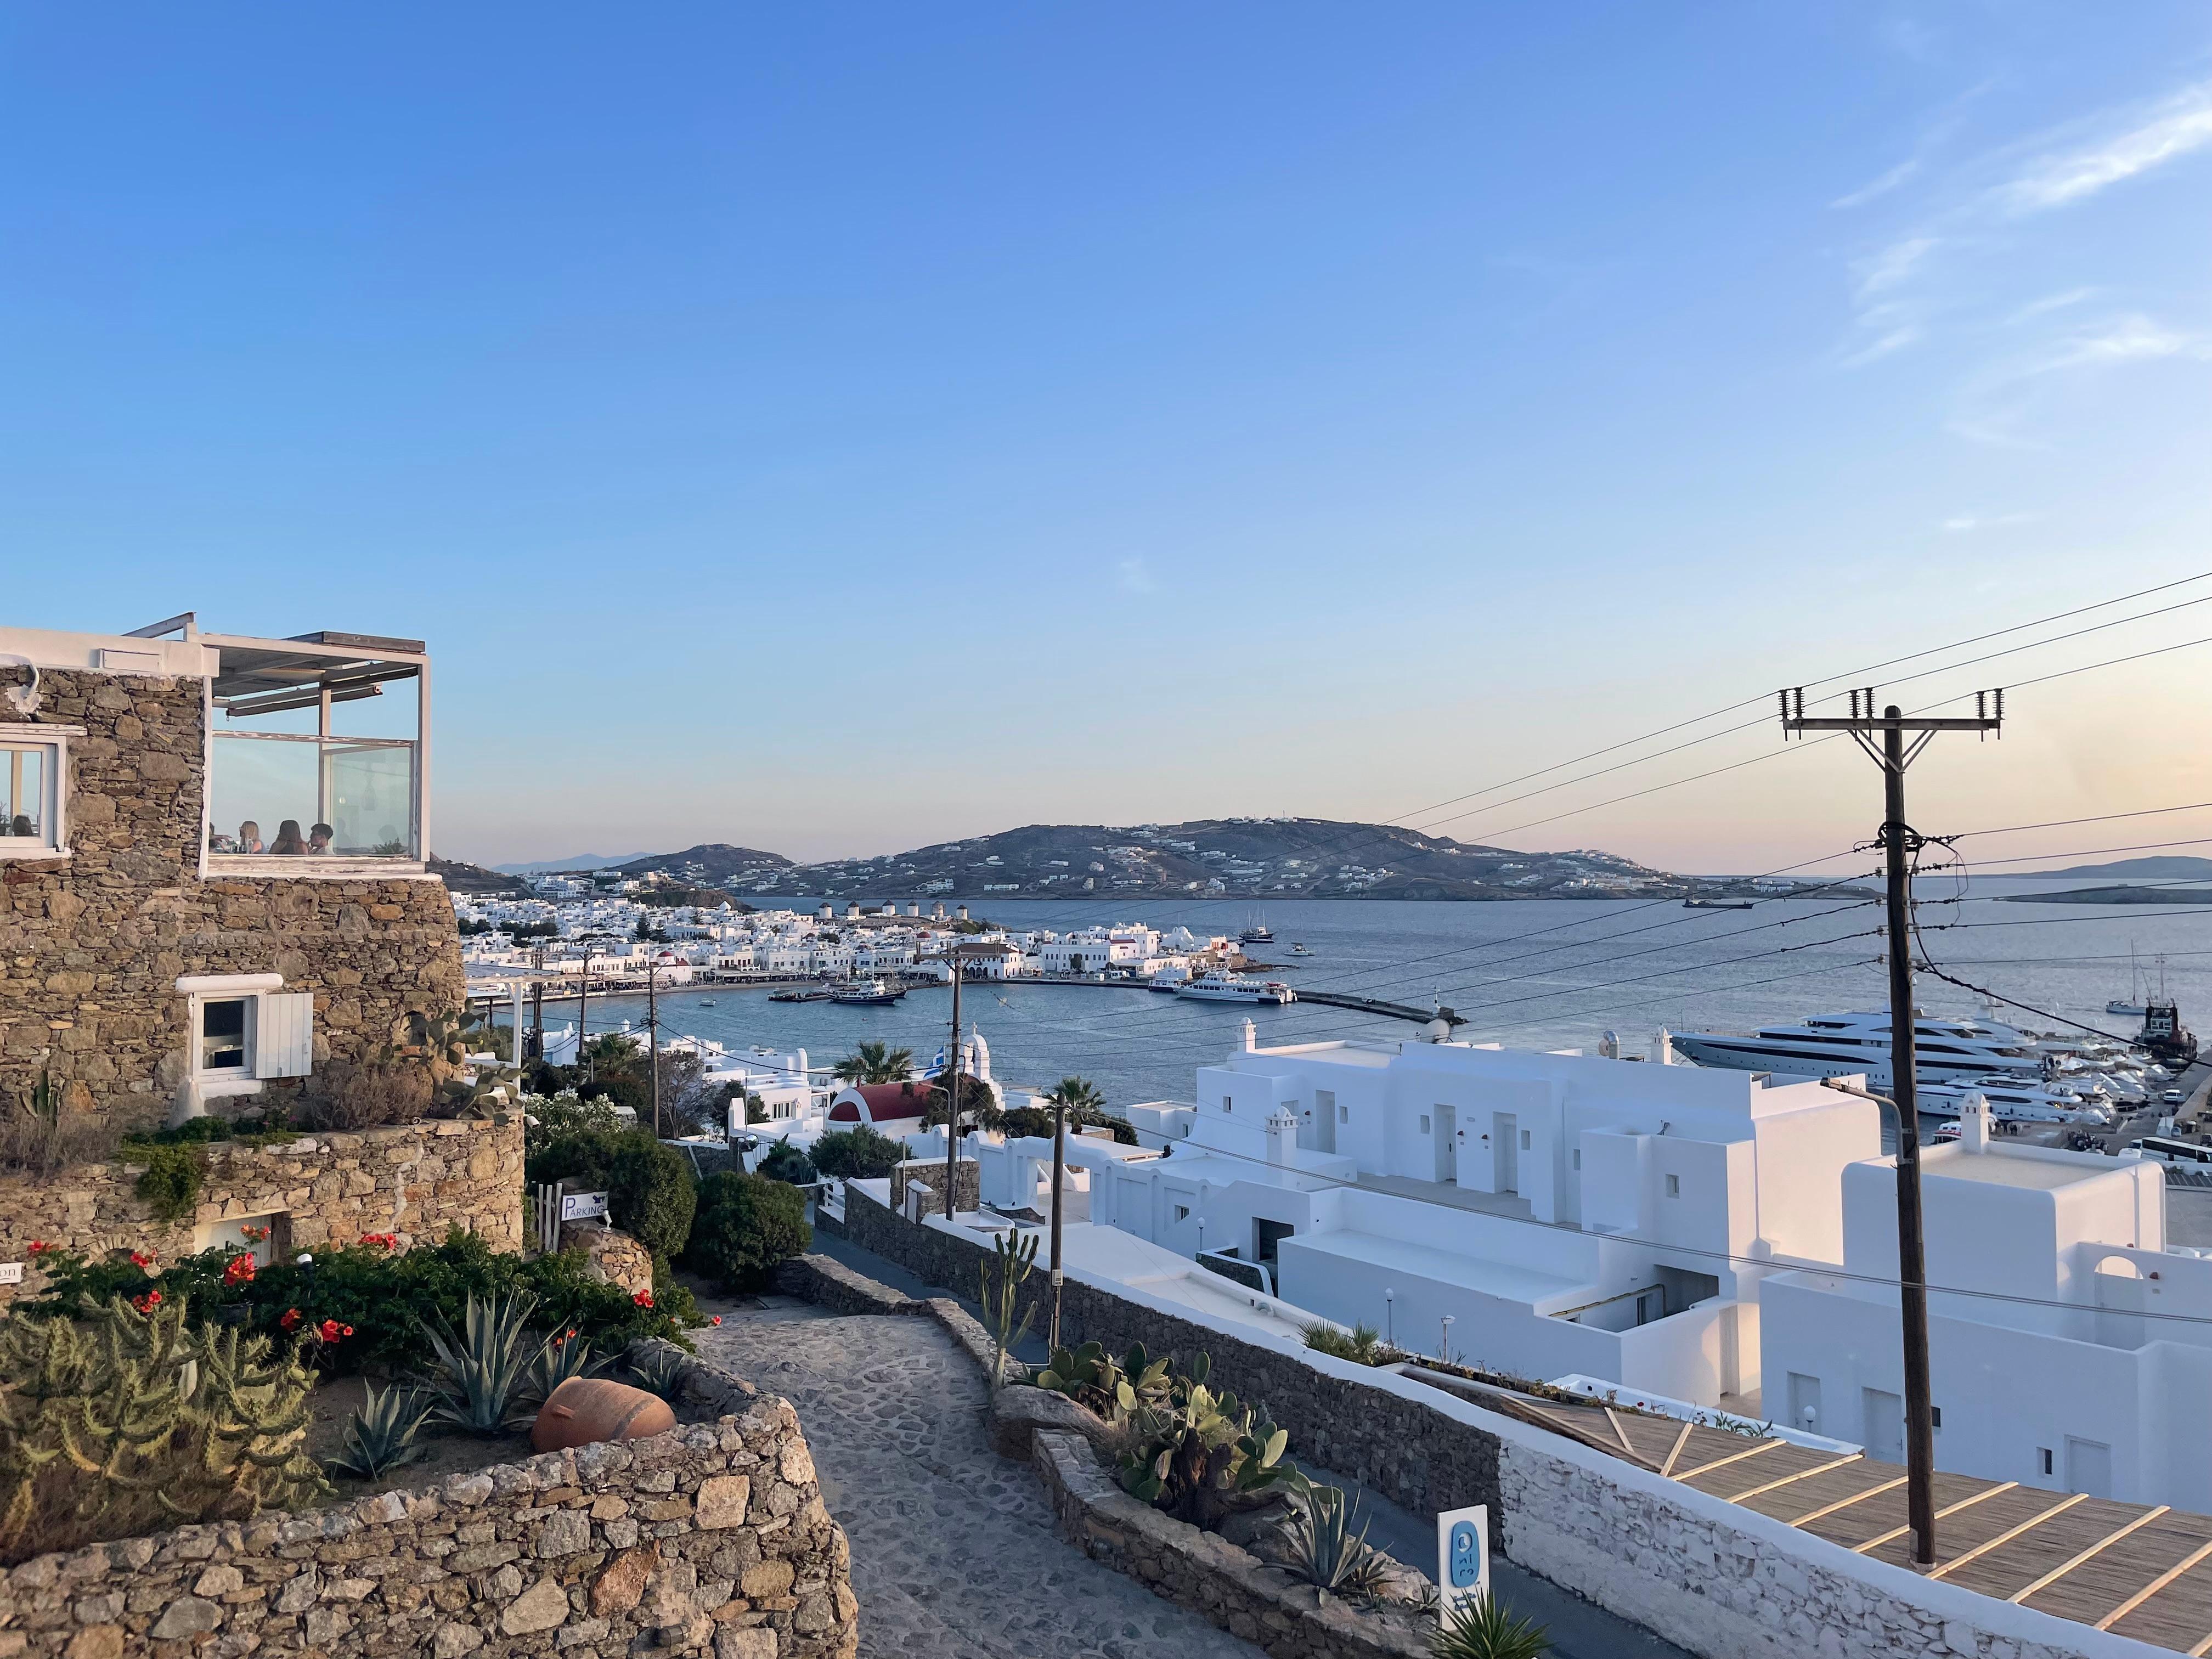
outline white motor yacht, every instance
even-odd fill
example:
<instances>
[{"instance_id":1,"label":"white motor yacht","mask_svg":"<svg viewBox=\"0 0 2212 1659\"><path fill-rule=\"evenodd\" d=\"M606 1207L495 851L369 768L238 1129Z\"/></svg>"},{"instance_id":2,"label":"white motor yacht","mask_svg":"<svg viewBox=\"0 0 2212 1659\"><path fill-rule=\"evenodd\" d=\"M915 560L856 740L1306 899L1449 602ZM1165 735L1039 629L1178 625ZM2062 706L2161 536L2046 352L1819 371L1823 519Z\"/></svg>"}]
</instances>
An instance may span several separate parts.
<instances>
[{"instance_id":1,"label":"white motor yacht","mask_svg":"<svg viewBox=\"0 0 2212 1659\"><path fill-rule=\"evenodd\" d=\"M1956 1083L1922 1084L1916 1100L1923 1115L1943 1117L1957 1115L1965 1099L1978 1093L1986 1101L1992 1121L2065 1124L2090 1128L2110 1127L2115 1115L2100 1102L2078 1093L2067 1084L2040 1085L2003 1075Z\"/></svg>"},{"instance_id":2,"label":"white motor yacht","mask_svg":"<svg viewBox=\"0 0 2212 1659\"><path fill-rule=\"evenodd\" d=\"M1700 1065L1819 1078L1864 1074L1875 1092L1887 1091L1891 1084L1891 1023L1887 1012L1856 1012L1812 1017L1799 1024L1762 1027L1751 1033L1698 1032L1673 1034L1674 1049ZM1922 1016L1914 1021L1916 1054L1921 1085L2003 1075L2026 1083L2041 1080L2045 1059L2035 1040L2013 1027L1980 1020Z\"/></svg>"}]
</instances>

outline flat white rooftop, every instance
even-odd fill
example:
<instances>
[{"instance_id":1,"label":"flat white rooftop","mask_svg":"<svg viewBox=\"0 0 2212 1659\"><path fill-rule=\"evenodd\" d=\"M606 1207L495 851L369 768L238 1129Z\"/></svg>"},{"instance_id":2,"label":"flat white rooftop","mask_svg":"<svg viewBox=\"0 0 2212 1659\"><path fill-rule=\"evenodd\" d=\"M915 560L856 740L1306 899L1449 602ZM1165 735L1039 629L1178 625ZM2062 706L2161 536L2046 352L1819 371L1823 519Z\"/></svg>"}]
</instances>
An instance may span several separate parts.
<instances>
[{"instance_id":1,"label":"flat white rooftop","mask_svg":"<svg viewBox=\"0 0 2212 1659\"><path fill-rule=\"evenodd\" d=\"M1970 1181L2021 1188L2052 1190L2103 1177L2124 1166L2118 1161L2106 1157L2060 1152L2046 1149L1993 1146L1978 1152L1956 1145L1928 1149L1922 1157L1924 1176Z\"/></svg>"},{"instance_id":2,"label":"flat white rooftop","mask_svg":"<svg viewBox=\"0 0 2212 1659\"><path fill-rule=\"evenodd\" d=\"M1532 1304L1553 1299L1596 1291L1590 1282L1360 1231L1335 1230L1297 1235L1283 1243L1344 1259Z\"/></svg>"}]
</instances>

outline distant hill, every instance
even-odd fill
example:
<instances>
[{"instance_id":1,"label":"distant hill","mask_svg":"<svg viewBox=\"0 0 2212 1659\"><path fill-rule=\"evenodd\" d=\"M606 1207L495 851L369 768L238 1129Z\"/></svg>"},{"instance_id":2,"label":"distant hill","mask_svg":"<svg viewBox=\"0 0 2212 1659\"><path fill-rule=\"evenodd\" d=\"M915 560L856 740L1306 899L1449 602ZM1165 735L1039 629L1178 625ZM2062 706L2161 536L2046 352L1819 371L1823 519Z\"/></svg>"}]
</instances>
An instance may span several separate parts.
<instances>
[{"instance_id":1,"label":"distant hill","mask_svg":"<svg viewBox=\"0 0 2212 1659\"><path fill-rule=\"evenodd\" d=\"M669 854L642 854L606 868L629 878L662 874L678 882L719 888L752 887L763 878L773 880L797 866L784 855L723 843L705 843Z\"/></svg>"},{"instance_id":2,"label":"distant hill","mask_svg":"<svg viewBox=\"0 0 2212 1659\"><path fill-rule=\"evenodd\" d=\"M473 896L503 895L527 896L527 884L516 876L464 861L444 860L433 854L428 860L428 872L442 879L451 891Z\"/></svg>"},{"instance_id":3,"label":"distant hill","mask_svg":"<svg viewBox=\"0 0 2212 1659\"><path fill-rule=\"evenodd\" d=\"M501 872L514 875L527 875L557 871L564 872L589 870L617 866L647 855L641 854L603 855L586 854L567 859L501 864L491 867Z\"/></svg>"},{"instance_id":4,"label":"distant hill","mask_svg":"<svg viewBox=\"0 0 2212 1659\"><path fill-rule=\"evenodd\" d=\"M2153 905L2187 905L2212 903L2212 887L2177 887L2118 885L2000 896L2000 901L2047 904Z\"/></svg>"},{"instance_id":5,"label":"distant hill","mask_svg":"<svg viewBox=\"0 0 2212 1659\"><path fill-rule=\"evenodd\" d=\"M2212 878L2212 859L2195 856L2160 855L2124 860L2098 865L2088 865L2021 873L2039 878L2170 879L2176 878Z\"/></svg>"},{"instance_id":6,"label":"distant hill","mask_svg":"<svg viewBox=\"0 0 2212 1659\"><path fill-rule=\"evenodd\" d=\"M1758 890L1741 879L1675 876L1600 850L1531 854L1462 842L1399 827L1305 818L1230 818L1127 827L1037 824L885 856L804 864L759 849L712 843L631 860L612 867L628 877L656 874L751 896L900 899L1080 896L1084 895L1265 898L1485 899L1748 895Z\"/></svg>"}]
</instances>

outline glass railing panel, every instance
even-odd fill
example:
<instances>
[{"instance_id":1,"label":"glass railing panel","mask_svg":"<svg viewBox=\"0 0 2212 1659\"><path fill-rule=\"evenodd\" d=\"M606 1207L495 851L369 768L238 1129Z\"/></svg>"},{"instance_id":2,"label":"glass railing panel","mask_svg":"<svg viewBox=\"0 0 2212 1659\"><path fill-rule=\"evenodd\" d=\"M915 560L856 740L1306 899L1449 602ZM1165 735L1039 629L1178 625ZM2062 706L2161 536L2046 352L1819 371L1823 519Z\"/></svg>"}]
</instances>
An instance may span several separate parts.
<instances>
[{"instance_id":1,"label":"glass railing panel","mask_svg":"<svg viewBox=\"0 0 2212 1659\"><path fill-rule=\"evenodd\" d=\"M209 852L217 855L416 859L413 744L220 731L214 735Z\"/></svg>"}]
</instances>

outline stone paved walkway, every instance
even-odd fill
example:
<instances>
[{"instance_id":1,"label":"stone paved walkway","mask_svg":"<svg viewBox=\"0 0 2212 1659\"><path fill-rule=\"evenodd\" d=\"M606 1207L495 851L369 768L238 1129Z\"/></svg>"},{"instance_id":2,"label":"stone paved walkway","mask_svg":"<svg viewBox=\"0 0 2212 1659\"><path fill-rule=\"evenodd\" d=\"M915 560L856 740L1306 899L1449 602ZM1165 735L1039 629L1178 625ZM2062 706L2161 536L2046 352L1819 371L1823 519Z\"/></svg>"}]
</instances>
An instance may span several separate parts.
<instances>
[{"instance_id":1,"label":"stone paved walkway","mask_svg":"<svg viewBox=\"0 0 2212 1659\"><path fill-rule=\"evenodd\" d=\"M762 1304L702 1300L702 1306L724 1316L723 1326L696 1334L702 1355L796 1406L817 1464L825 1502L850 1534L863 1656L984 1656L986 1659L1249 1659L1260 1651L1084 1556L1058 1538L1038 1480L1025 1468L997 1457L983 1433L984 1379L934 1320L905 1316L835 1317L772 1297Z\"/></svg>"}]
</instances>

